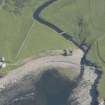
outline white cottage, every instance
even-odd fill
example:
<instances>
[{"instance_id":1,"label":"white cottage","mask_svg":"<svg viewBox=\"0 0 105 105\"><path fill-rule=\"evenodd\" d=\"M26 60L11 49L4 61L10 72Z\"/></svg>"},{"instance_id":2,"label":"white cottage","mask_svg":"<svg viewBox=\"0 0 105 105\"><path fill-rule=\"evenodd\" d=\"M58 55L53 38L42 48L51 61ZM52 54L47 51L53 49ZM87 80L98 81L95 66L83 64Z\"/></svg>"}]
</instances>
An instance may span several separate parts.
<instances>
[{"instance_id":1,"label":"white cottage","mask_svg":"<svg viewBox=\"0 0 105 105\"><path fill-rule=\"evenodd\" d=\"M0 60L0 68L5 68L6 66L5 58L3 57L1 57Z\"/></svg>"},{"instance_id":2,"label":"white cottage","mask_svg":"<svg viewBox=\"0 0 105 105\"><path fill-rule=\"evenodd\" d=\"M6 63L4 62L0 62L0 68L5 68L6 67Z\"/></svg>"}]
</instances>

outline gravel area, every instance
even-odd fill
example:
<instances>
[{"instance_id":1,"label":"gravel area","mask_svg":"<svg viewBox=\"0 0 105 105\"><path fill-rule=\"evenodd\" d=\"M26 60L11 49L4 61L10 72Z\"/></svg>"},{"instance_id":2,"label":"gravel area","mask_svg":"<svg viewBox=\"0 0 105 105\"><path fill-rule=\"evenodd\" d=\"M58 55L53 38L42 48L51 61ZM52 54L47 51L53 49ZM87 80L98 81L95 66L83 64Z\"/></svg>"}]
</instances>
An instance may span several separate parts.
<instances>
[{"instance_id":1,"label":"gravel area","mask_svg":"<svg viewBox=\"0 0 105 105\"><path fill-rule=\"evenodd\" d=\"M82 55L83 57L83 52L77 49L78 50L74 51L72 56L64 56L60 55L54 56L49 56L43 57L33 60L32 60L28 62L22 66L16 69L11 71L8 75L3 78L0 79L0 90L1 92L4 88L5 90L5 87L11 84L12 86L12 84L17 82L21 80L24 76L34 71L35 72L37 73L42 71L37 71L41 68L43 68L47 66L51 66L52 64L52 66L65 67L75 68L78 73L80 72L80 62Z\"/></svg>"},{"instance_id":2,"label":"gravel area","mask_svg":"<svg viewBox=\"0 0 105 105\"><path fill-rule=\"evenodd\" d=\"M82 79L78 85L76 89L75 88L72 95L73 96L69 98L74 98L72 99L76 101L73 101L71 105L91 105L92 99L90 91L92 87L92 84L93 86L95 79L96 81L97 75L95 72L95 68L93 67L85 66L84 74Z\"/></svg>"},{"instance_id":3,"label":"gravel area","mask_svg":"<svg viewBox=\"0 0 105 105\"><path fill-rule=\"evenodd\" d=\"M14 94L14 96L21 90L22 90L25 86L27 90L30 83L28 80L26 84L22 84L23 86L19 88L17 85L17 87L15 86L16 89L13 88L13 90L8 90L10 86L11 87L15 84L20 83L23 78L28 75L34 73L34 76L40 74L44 69L42 68L50 66L55 67L60 67L65 68L63 67L70 68L74 68L73 70L79 74L81 69L80 62L83 55L83 52L79 50L75 50L72 56L64 56L60 55L54 56L49 56L43 57L29 61L27 63L20 67L16 69L11 72L6 76L4 78L0 79L0 95L3 91L4 97L3 94L0 98L0 105L6 105L8 104L3 104L7 101L5 100L12 99ZM96 73L95 72L95 68L93 67L85 66L85 68L83 76L80 82L77 87L73 90L73 94L69 97L70 105L91 105L92 98L90 92L91 89L94 82L97 77ZM25 97L31 96L32 94L32 97L34 93L32 92L27 95ZM14 100L18 100L17 98ZM22 97L18 98L21 99ZM28 83L28 87L27 85Z\"/></svg>"}]
</instances>

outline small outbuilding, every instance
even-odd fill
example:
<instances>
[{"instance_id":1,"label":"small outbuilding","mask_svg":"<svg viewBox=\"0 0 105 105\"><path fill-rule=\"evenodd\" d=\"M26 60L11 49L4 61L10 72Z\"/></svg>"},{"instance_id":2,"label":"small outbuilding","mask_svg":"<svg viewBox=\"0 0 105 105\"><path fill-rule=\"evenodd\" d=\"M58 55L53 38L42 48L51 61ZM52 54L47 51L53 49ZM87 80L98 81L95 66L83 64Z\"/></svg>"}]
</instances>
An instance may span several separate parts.
<instances>
[{"instance_id":1,"label":"small outbuilding","mask_svg":"<svg viewBox=\"0 0 105 105\"><path fill-rule=\"evenodd\" d=\"M0 68L5 68L6 66L5 58L3 57L1 57L0 60Z\"/></svg>"},{"instance_id":2,"label":"small outbuilding","mask_svg":"<svg viewBox=\"0 0 105 105\"><path fill-rule=\"evenodd\" d=\"M64 51L63 55L66 56L72 56L73 51L69 49L64 49Z\"/></svg>"},{"instance_id":3,"label":"small outbuilding","mask_svg":"<svg viewBox=\"0 0 105 105\"><path fill-rule=\"evenodd\" d=\"M5 63L1 62L0 63L0 68L5 68L6 67L6 63L4 62Z\"/></svg>"}]
</instances>

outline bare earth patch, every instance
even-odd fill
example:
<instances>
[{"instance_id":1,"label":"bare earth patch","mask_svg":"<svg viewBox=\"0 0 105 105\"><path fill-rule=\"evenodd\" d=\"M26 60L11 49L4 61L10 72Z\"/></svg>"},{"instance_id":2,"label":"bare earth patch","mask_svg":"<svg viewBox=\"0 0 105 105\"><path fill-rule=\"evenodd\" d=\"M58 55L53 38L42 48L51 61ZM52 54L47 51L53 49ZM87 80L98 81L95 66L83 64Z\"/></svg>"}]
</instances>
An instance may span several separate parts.
<instances>
[{"instance_id":1,"label":"bare earth patch","mask_svg":"<svg viewBox=\"0 0 105 105\"><path fill-rule=\"evenodd\" d=\"M75 75L79 76L78 75L80 74L81 64L80 66L81 59L83 56L83 52L80 50L78 49L74 50L74 51L72 56L67 56L57 55L53 56L49 55L48 56L35 59L29 61L25 63L25 64L18 68L12 71L6 76L4 78L0 79L0 92L1 94L4 90L5 94L5 95L0 98L0 103L5 103L5 100L7 100L11 97L13 97L14 96L10 96L10 92L12 94L19 94L17 93L16 93L16 89L19 89L15 87L13 90L10 90L6 92L5 91L14 86L14 84L18 84L22 82L22 80L25 76L34 74L34 76L40 76L40 72L41 73L45 70L47 70L43 68L53 67L56 68L69 68L69 70L74 71L75 71ZM73 93L72 94L69 98L68 100L70 101L70 105L91 105L92 99L90 91L91 91L92 85L93 85L95 80L97 77L97 75L95 73L95 68L89 67L90 66L85 66L85 68L83 76L80 82L77 87L73 89ZM16 98L15 100L21 100L21 96L20 98ZM23 90L24 84L20 89L22 88ZM30 85L29 85L25 88L27 89ZM27 83L27 85L29 81L30 81L29 78ZM24 81L23 84L25 83ZM24 98L23 96L22 99ZM8 96L9 93L9 97Z\"/></svg>"},{"instance_id":2,"label":"bare earth patch","mask_svg":"<svg viewBox=\"0 0 105 105\"><path fill-rule=\"evenodd\" d=\"M16 69L11 72L6 76L4 78L0 79L0 91L3 91L1 90L6 88L5 87L11 84L11 85L17 82L21 81L22 78L28 74L32 73L33 72L37 74L41 72L41 70L44 70L40 68L43 68L49 66L59 67L63 67L74 68L75 72L77 72L78 75L80 72L80 62L83 55L83 52L78 49L76 49L73 53L73 55L71 56L64 56L60 55L54 56L48 56L40 58L33 60L32 60L28 62L22 66Z\"/></svg>"}]
</instances>

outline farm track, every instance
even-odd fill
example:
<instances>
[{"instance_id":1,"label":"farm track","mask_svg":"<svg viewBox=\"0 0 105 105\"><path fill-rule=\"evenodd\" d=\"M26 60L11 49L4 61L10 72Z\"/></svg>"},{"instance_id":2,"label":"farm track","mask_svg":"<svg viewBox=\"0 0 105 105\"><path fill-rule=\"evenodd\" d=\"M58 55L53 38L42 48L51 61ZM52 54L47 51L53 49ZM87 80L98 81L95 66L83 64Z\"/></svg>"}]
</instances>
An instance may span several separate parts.
<instances>
[{"instance_id":1,"label":"farm track","mask_svg":"<svg viewBox=\"0 0 105 105\"><path fill-rule=\"evenodd\" d=\"M78 43L75 39L75 38L71 36L67 33L65 32L61 29L55 25L47 21L41 17L42 10L43 12L45 8L46 8L53 3L57 1L58 0L49 0L43 4L39 7L37 9L34 13L33 15L33 19L37 20L37 21L46 26L50 28L54 31L58 33L60 34L58 35L60 35L65 38L65 39L70 41L84 52L84 55L82 59L81 60L81 65L85 65L83 64L90 66L94 66L96 69L95 74L96 72L97 76L96 80L95 80L91 90L90 93L91 96L93 101L92 100L91 105L99 105L98 101L98 97L99 95L97 90L97 86L101 77L102 73L99 71L97 66L95 66L97 65L86 59L86 57L87 55L89 50L91 49L91 46L89 46L85 45L86 48L87 46L87 49L84 48L84 45L85 44L80 43L82 44L78 44ZM82 68L81 71L81 77L83 76L84 72L84 68ZM94 94L96 95L94 98Z\"/></svg>"},{"instance_id":2,"label":"farm track","mask_svg":"<svg viewBox=\"0 0 105 105\"><path fill-rule=\"evenodd\" d=\"M23 40L21 45L19 49L18 50L17 54L16 55L16 59L20 54L21 52L24 47L26 42L28 39L30 35L29 33L33 25L33 21L25 36L24 40Z\"/></svg>"}]
</instances>

